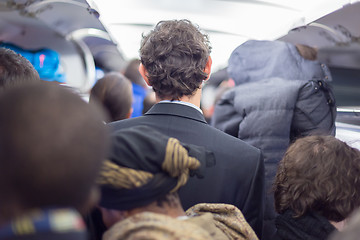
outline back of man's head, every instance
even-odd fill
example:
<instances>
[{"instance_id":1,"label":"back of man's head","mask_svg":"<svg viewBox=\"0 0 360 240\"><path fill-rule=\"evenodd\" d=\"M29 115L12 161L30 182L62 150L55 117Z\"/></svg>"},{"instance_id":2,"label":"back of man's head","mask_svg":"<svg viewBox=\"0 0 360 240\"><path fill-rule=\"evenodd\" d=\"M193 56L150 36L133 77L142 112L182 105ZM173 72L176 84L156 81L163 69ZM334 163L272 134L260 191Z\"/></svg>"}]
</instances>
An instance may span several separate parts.
<instances>
[{"instance_id":1,"label":"back of man's head","mask_svg":"<svg viewBox=\"0 0 360 240\"><path fill-rule=\"evenodd\" d=\"M149 83L153 88L158 97L163 98L170 98L174 100L178 100L184 96L190 96L194 94L196 90L200 87L203 80L207 79L208 74L204 72L205 67L208 61L211 50L210 44L207 35L201 33L199 29L187 20L175 20L171 21L161 21L156 26L148 35L144 36L141 44L140 53L141 62L147 71L146 73Z\"/></svg>"},{"instance_id":2,"label":"back of man's head","mask_svg":"<svg viewBox=\"0 0 360 240\"><path fill-rule=\"evenodd\" d=\"M107 137L105 126L102 121L102 111L94 105L89 105L78 96L59 85L45 82L16 88L5 92L0 98L0 197L1 201L0 214L3 218L14 218L14 212L21 214L30 209L48 207L69 207L82 208L87 201L106 150Z\"/></svg>"},{"instance_id":3,"label":"back of man's head","mask_svg":"<svg viewBox=\"0 0 360 240\"><path fill-rule=\"evenodd\" d=\"M11 50L6 48L0 48L0 93L9 88L27 83L39 82L40 78L38 73L32 65L27 59Z\"/></svg>"}]
</instances>

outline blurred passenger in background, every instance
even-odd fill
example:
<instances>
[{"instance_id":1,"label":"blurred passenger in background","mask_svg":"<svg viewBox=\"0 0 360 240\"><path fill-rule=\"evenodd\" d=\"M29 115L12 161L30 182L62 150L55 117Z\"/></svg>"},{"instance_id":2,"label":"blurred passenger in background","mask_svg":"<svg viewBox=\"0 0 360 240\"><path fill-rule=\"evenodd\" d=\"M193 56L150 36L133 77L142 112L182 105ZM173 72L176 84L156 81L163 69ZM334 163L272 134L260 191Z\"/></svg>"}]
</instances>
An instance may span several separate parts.
<instances>
[{"instance_id":1,"label":"blurred passenger in background","mask_svg":"<svg viewBox=\"0 0 360 240\"><path fill-rule=\"evenodd\" d=\"M56 240L60 239L75 240L83 240L88 239L85 226L78 212L86 211L98 201L98 192L95 186L95 179L97 175L106 151L107 134L103 120L103 113L100 109L88 104L78 96L58 85L44 82L37 84L27 85L6 91L0 98L0 213L0 239L9 240Z\"/></svg>"},{"instance_id":2,"label":"blurred passenger in background","mask_svg":"<svg viewBox=\"0 0 360 240\"><path fill-rule=\"evenodd\" d=\"M124 75L126 77L132 82L133 100L132 106L133 110L131 117L137 117L142 115L143 109L143 102L147 94L147 92L148 88L146 83L143 78L139 72L140 59L134 59L130 61L125 70Z\"/></svg>"},{"instance_id":3,"label":"blurred passenger in background","mask_svg":"<svg viewBox=\"0 0 360 240\"><path fill-rule=\"evenodd\" d=\"M100 205L103 219L106 226L111 229L103 235L103 240L148 239L158 240L163 239L192 239L206 240L215 239L219 240L236 239L257 240L256 235L244 218L242 214L235 206L224 204L198 204L185 213L180 201L177 190L187 183L190 172L197 175L201 174L199 158L203 161L213 159L213 154L202 148L192 145L187 145L185 149L177 139L167 137L149 127L143 126L138 126L121 130L112 134L111 140L112 146L108 157L102 168L98 182L101 186L102 194ZM191 153L194 157L189 156Z\"/></svg>"},{"instance_id":4,"label":"blurred passenger in background","mask_svg":"<svg viewBox=\"0 0 360 240\"><path fill-rule=\"evenodd\" d=\"M316 133L335 135L335 125L336 109L334 97L328 82L332 79L327 67L316 60L317 53L316 49L301 45L295 45L279 41L260 41L250 40L241 45L234 50L229 59L228 72L230 77L235 83L235 87L224 94L218 102L215 108L211 123L215 127L256 147L260 148L264 156L267 198L266 203L265 218L264 239L270 239L275 230L274 222L275 214L271 188L278 164L290 143L300 137Z\"/></svg>"},{"instance_id":5,"label":"blurred passenger in background","mask_svg":"<svg viewBox=\"0 0 360 240\"><path fill-rule=\"evenodd\" d=\"M143 116L148 110L149 112L150 108L156 104L156 97L155 92L151 89L149 89L147 94L145 98L144 99L143 104L143 108L142 112Z\"/></svg>"},{"instance_id":6,"label":"blurred passenger in background","mask_svg":"<svg viewBox=\"0 0 360 240\"><path fill-rule=\"evenodd\" d=\"M210 123L211 118L213 114L215 105L219 98L225 91L234 86L233 81L233 80L230 81L228 76L227 69L228 68L224 68L212 73L208 80L204 83L202 90L201 103L201 108L203 112L205 118L208 123Z\"/></svg>"},{"instance_id":7,"label":"blurred passenger in background","mask_svg":"<svg viewBox=\"0 0 360 240\"><path fill-rule=\"evenodd\" d=\"M4 91L13 87L20 86L24 84L31 83L35 83L40 82L40 78L38 73L33 66L27 59L11 50L7 48L0 48L0 95Z\"/></svg>"},{"instance_id":8,"label":"blurred passenger in background","mask_svg":"<svg viewBox=\"0 0 360 240\"><path fill-rule=\"evenodd\" d=\"M111 72L104 75L104 77L98 80L91 90L89 102L92 103L95 101L100 103L109 114L110 118L107 122L110 122L124 119L129 118L132 112L132 86L130 81L120 73L115 72Z\"/></svg>"},{"instance_id":9,"label":"blurred passenger in background","mask_svg":"<svg viewBox=\"0 0 360 240\"><path fill-rule=\"evenodd\" d=\"M275 179L274 188L275 206L276 210L279 214L275 222L277 230L275 237L272 239L291 240L326 240L332 232L342 231L350 214L356 209L360 207L360 151L349 146L345 143L332 136L308 136L297 140L289 148L285 154L284 158L280 161L279 166Z\"/></svg>"}]
</instances>

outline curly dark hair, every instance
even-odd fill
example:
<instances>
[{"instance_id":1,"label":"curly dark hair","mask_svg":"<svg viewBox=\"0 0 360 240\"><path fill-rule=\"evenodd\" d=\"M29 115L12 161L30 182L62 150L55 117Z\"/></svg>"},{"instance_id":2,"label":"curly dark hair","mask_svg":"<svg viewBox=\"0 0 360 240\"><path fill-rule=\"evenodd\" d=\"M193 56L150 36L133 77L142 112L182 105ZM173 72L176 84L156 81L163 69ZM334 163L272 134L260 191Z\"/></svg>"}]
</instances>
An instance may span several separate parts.
<instances>
[{"instance_id":1,"label":"curly dark hair","mask_svg":"<svg viewBox=\"0 0 360 240\"><path fill-rule=\"evenodd\" d=\"M0 93L7 89L12 87L21 85L25 83L35 83L40 82L40 78L38 73L30 62L25 58L19 54L18 54L12 50L5 48L0 48Z\"/></svg>"},{"instance_id":2,"label":"curly dark hair","mask_svg":"<svg viewBox=\"0 0 360 240\"><path fill-rule=\"evenodd\" d=\"M211 49L210 43L207 35L200 32L199 28L187 20L173 20L171 21L161 21L156 26L149 34L144 36L141 43L140 54L141 62L147 71L147 77L155 92L161 98L169 98L173 100L178 100L183 96L190 96L194 94L195 90L199 88L201 84L208 76L204 71Z\"/></svg>"},{"instance_id":3,"label":"curly dark hair","mask_svg":"<svg viewBox=\"0 0 360 240\"><path fill-rule=\"evenodd\" d=\"M338 222L343 220L349 216L353 210L360 206L360 151L349 146L345 143L332 136L308 136L297 140L289 147L284 157L280 162L277 174L275 178L274 187L275 207L277 212L281 214L289 209L295 213L294 217L300 217L309 212L316 212L329 220Z\"/></svg>"}]
</instances>

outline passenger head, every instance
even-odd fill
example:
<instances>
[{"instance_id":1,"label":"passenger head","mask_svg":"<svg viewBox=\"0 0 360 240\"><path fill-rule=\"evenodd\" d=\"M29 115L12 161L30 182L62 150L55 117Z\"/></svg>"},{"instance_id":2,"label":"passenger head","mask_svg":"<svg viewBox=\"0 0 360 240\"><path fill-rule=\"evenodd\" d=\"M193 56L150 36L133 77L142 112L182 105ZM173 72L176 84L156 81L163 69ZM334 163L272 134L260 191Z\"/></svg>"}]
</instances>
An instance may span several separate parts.
<instances>
[{"instance_id":1,"label":"passenger head","mask_svg":"<svg viewBox=\"0 0 360 240\"><path fill-rule=\"evenodd\" d=\"M149 90L147 93L147 94L144 99L143 103L143 107L142 114L144 114L149 110L156 104L156 96L154 91L153 90Z\"/></svg>"},{"instance_id":2,"label":"passenger head","mask_svg":"<svg viewBox=\"0 0 360 240\"><path fill-rule=\"evenodd\" d=\"M296 48L299 53L304 59L313 61L317 60L317 49L306 45L300 44L295 44Z\"/></svg>"},{"instance_id":3,"label":"passenger head","mask_svg":"<svg viewBox=\"0 0 360 240\"><path fill-rule=\"evenodd\" d=\"M6 48L0 48L0 93L7 89L24 84L25 83L30 83L39 82L40 78L38 73L33 66L27 59L11 50Z\"/></svg>"},{"instance_id":4,"label":"passenger head","mask_svg":"<svg viewBox=\"0 0 360 240\"><path fill-rule=\"evenodd\" d=\"M143 87L145 88L147 87L146 83L139 72L140 59L132 59L128 64L125 70L124 75L127 78L133 83Z\"/></svg>"},{"instance_id":5,"label":"passenger head","mask_svg":"<svg viewBox=\"0 0 360 240\"><path fill-rule=\"evenodd\" d=\"M349 216L353 210L360 206L360 154L359 150L352 148L345 143L331 136L309 136L297 140L289 148L280 162L274 185L275 207L277 212L281 214L287 210L291 210L295 213L294 217L299 217L309 212L315 212L321 215L330 221L339 222L343 220Z\"/></svg>"},{"instance_id":6,"label":"passenger head","mask_svg":"<svg viewBox=\"0 0 360 240\"><path fill-rule=\"evenodd\" d=\"M125 119L130 117L132 109L132 86L130 81L125 77L121 74L116 72L112 72L105 75L103 78L99 79L93 87L90 93L90 103L95 101L100 102L103 106L108 112L110 116L110 121L115 121Z\"/></svg>"},{"instance_id":7,"label":"passenger head","mask_svg":"<svg viewBox=\"0 0 360 240\"><path fill-rule=\"evenodd\" d=\"M192 96L201 85L202 81L207 79L210 73L211 65L210 53L211 49L207 35L200 32L199 28L195 26L188 20L175 20L171 21L161 21L156 26L149 34L144 36L141 43L140 54L141 61L140 72L144 78L153 88L158 97L162 99L178 100L184 96Z\"/></svg>"},{"instance_id":8,"label":"passenger head","mask_svg":"<svg viewBox=\"0 0 360 240\"><path fill-rule=\"evenodd\" d=\"M78 96L59 85L45 82L11 89L5 92L0 98L0 215L3 219L7 220L32 209L50 207L71 207L82 209L87 202L92 190L106 150L107 135L103 119L103 112L94 105L89 105Z\"/></svg>"},{"instance_id":9,"label":"passenger head","mask_svg":"<svg viewBox=\"0 0 360 240\"><path fill-rule=\"evenodd\" d=\"M189 175L189 171L197 169L201 164L196 158L188 156L188 151L181 145L177 139L167 137L149 127L143 126L139 126L118 131L112 134L111 139L112 146L107 160L104 164L99 177L98 182L101 186L102 196L100 203L104 221L108 227L116 222L133 214L144 211L149 211L168 214L167 210L178 213L183 211L176 191L187 182ZM195 156L201 158L207 157L205 151L200 151L196 150L200 153Z\"/></svg>"}]
</instances>

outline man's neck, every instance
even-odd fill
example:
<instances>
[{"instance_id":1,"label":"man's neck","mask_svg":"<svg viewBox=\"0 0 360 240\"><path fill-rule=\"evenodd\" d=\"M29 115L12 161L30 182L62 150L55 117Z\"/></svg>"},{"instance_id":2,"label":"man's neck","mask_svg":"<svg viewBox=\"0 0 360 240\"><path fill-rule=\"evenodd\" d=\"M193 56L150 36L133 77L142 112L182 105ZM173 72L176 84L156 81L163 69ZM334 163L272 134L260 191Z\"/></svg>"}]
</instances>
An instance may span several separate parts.
<instances>
[{"instance_id":1,"label":"man's neck","mask_svg":"<svg viewBox=\"0 0 360 240\"><path fill-rule=\"evenodd\" d=\"M194 95L190 96L184 96L179 99L180 101L187 102L193 104L198 107L200 108L200 104L201 94L202 90L201 89L197 89ZM156 101L157 103L163 100L171 100L171 98L161 98L156 95Z\"/></svg>"}]
</instances>

